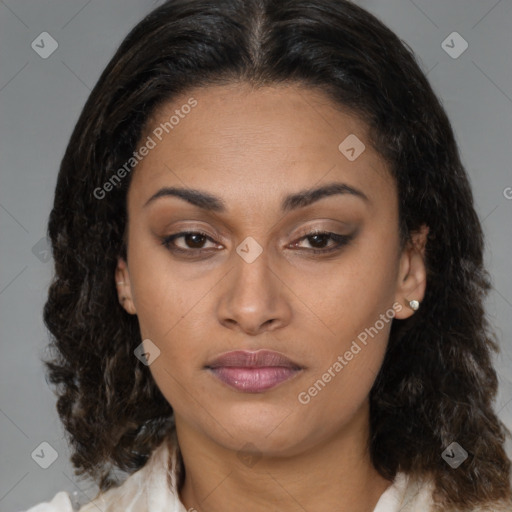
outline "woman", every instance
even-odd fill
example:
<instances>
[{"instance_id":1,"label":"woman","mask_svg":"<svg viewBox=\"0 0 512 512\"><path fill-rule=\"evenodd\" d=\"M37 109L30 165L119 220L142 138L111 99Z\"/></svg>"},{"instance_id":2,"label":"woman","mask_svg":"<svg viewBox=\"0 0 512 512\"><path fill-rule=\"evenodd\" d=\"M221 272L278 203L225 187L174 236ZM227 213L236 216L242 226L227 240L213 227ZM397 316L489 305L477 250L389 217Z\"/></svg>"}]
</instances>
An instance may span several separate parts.
<instances>
[{"instance_id":1,"label":"woman","mask_svg":"<svg viewBox=\"0 0 512 512\"><path fill-rule=\"evenodd\" d=\"M141 21L124 40L90 95L63 157L49 224L56 270L43 315L52 334L55 359L46 362L52 383L59 386L58 412L69 434L76 473L94 478L101 492L79 510L140 511L310 510L372 512L511 510L510 464L503 447L508 432L491 408L498 384L490 353L498 348L482 307L490 282L482 261L483 236L449 120L411 52L387 27L357 5L341 0L230 1L168 1ZM51 502L30 510L71 511L67 493L58 493Z\"/></svg>"}]
</instances>

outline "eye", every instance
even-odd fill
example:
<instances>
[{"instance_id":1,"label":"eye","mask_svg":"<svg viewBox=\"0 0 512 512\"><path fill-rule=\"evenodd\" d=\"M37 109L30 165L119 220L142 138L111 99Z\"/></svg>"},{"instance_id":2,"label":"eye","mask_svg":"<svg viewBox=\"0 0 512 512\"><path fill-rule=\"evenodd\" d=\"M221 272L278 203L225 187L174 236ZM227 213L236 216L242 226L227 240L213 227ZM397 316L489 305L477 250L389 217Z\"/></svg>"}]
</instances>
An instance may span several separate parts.
<instances>
[{"instance_id":1,"label":"eye","mask_svg":"<svg viewBox=\"0 0 512 512\"><path fill-rule=\"evenodd\" d=\"M340 235L336 233L324 231L313 231L308 233L292 244L293 247L297 247L300 242L306 240L314 249L306 249L307 252L318 253L328 253L339 250L345 245L347 245L354 237L354 235ZM327 245L329 241L334 242L329 246Z\"/></svg>"},{"instance_id":2,"label":"eye","mask_svg":"<svg viewBox=\"0 0 512 512\"><path fill-rule=\"evenodd\" d=\"M210 248L204 247L208 241L215 245L215 241L207 234L201 231L184 231L162 238L161 244L170 251L178 254L197 255L206 252L210 252ZM301 241L306 241L314 248L310 249L304 248L306 252L317 254L322 254L334 252L339 250L353 239L355 235L340 235L332 232L322 231L310 231L289 246L301 249L300 244ZM182 239L183 246L176 245L176 241ZM214 246L213 250L218 250ZM332 242L329 246L329 242Z\"/></svg>"},{"instance_id":3,"label":"eye","mask_svg":"<svg viewBox=\"0 0 512 512\"><path fill-rule=\"evenodd\" d=\"M184 231L162 238L162 245L171 251L181 253L203 252L205 250L204 245L207 241L215 242L212 238L205 233L200 231ZM183 238L184 247L176 245L175 241Z\"/></svg>"}]
</instances>

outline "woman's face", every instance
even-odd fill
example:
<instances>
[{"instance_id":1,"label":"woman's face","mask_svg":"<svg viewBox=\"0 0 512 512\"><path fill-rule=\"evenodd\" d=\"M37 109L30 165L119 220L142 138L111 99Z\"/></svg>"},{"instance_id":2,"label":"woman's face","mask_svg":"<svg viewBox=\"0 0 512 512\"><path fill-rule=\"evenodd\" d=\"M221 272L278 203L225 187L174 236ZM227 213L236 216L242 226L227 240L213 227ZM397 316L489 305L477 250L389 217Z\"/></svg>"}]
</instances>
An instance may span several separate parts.
<instances>
[{"instance_id":1,"label":"woman's face","mask_svg":"<svg viewBox=\"0 0 512 512\"><path fill-rule=\"evenodd\" d=\"M369 145L365 125L355 117L337 111L321 93L297 87L280 87L252 90L246 85L197 88L157 111L139 145L139 157L128 194L128 241L127 264L120 258L116 278L125 309L138 317L151 372L160 390L174 409L177 423L236 451L249 442L262 452L288 454L311 447L347 427L367 411L368 395L383 360L393 316L403 319L413 313L406 301L423 298L425 277L422 257L416 248L399 248L397 191L385 163ZM274 360L224 360L213 370L215 359L228 351L259 351L263 349L278 352L292 363ZM159 191L169 188L196 192L188 199ZM197 234L176 237L165 246L162 240L186 230ZM330 193L313 192L330 186ZM314 231L334 233L332 238Z\"/></svg>"}]
</instances>

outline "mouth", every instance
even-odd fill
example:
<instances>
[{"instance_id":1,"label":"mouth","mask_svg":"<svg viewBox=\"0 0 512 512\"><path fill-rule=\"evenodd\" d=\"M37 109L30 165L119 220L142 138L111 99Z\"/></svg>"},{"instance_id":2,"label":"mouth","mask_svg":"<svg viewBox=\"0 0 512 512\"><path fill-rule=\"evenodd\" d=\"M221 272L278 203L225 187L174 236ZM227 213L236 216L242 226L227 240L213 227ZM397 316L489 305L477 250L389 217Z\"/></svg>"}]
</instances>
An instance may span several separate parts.
<instances>
[{"instance_id":1,"label":"mouth","mask_svg":"<svg viewBox=\"0 0 512 512\"><path fill-rule=\"evenodd\" d=\"M255 352L247 351L236 351L224 353L204 367L215 377L232 388L246 393L259 393L273 388L299 374L304 368L278 352L266 350L260 350Z\"/></svg>"}]
</instances>

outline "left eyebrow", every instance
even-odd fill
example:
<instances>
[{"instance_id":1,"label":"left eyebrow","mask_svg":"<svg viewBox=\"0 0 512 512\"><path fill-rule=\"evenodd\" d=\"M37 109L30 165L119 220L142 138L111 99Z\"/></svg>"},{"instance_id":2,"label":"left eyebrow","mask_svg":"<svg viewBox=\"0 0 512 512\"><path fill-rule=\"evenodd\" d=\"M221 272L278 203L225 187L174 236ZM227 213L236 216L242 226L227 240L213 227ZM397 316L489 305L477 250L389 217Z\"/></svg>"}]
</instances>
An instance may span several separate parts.
<instances>
[{"instance_id":1,"label":"left eyebrow","mask_svg":"<svg viewBox=\"0 0 512 512\"><path fill-rule=\"evenodd\" d=\"M303 190L285 197L281 206L281 211L286 212L307 206L323 198L337 194L349 194L360 198L366 202L369 202L368 197L360 190L346 184L337 182L315 188ZM219 213L223 213L227 211L226 204L221 198L196 189L173 187L166 187L159 190L154 194L144 203L143 208L160 197L172 196L180 198L202 209Z\"/></svg>"},{"instance_id":2,"label":"left eyebrow","mask_svg":"<svg viewBox=\"0 0 512 512\"><path fill-rule=\"evenodd\" d=\"M283 212L287 212L299 208L305 207L323 198L337 194L349 194L361 198L366 202L370 202L367 196L362 191L344 183L339 183L335 182L327 185L316 188L304 190L294 194L288 195L284 200L281 208Z\"/></svg>"}]
</instances>

